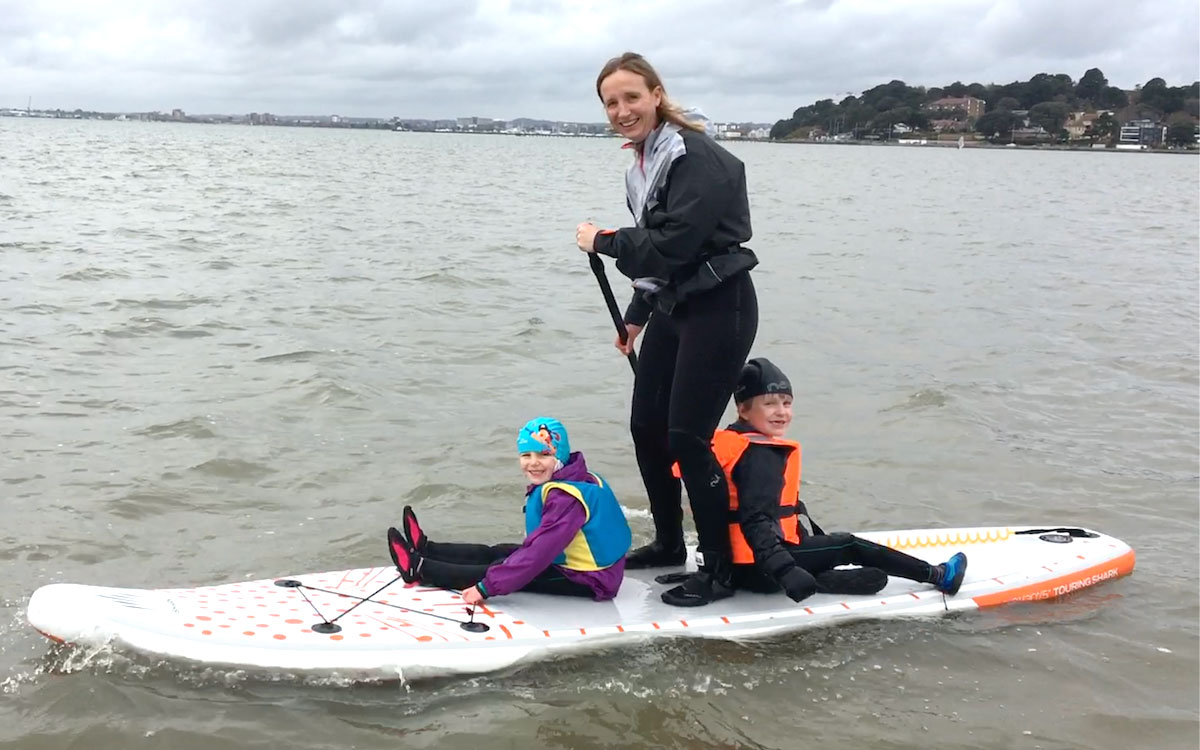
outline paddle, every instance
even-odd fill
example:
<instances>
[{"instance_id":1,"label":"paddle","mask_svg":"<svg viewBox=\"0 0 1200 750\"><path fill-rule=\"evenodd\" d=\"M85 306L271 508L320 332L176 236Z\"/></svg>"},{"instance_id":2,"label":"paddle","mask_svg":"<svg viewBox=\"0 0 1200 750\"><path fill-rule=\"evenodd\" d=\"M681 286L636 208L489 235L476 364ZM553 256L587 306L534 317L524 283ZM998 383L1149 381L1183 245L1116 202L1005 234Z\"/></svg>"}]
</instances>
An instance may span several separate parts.
<instances>
[{"instance_id":1,"label":"paddle","mask_svg":"<svg viewBox=\"0 0 1200 750\"><path fill-rule=\"evenodd\" d=\"M624 345L628 340L628 333L607 277L602 260L596 252L588 253L589 265L597 280L620 341ZM631 350L627 357L635 376L637 371L637 354Z\"/></svg>"}]
</instances>

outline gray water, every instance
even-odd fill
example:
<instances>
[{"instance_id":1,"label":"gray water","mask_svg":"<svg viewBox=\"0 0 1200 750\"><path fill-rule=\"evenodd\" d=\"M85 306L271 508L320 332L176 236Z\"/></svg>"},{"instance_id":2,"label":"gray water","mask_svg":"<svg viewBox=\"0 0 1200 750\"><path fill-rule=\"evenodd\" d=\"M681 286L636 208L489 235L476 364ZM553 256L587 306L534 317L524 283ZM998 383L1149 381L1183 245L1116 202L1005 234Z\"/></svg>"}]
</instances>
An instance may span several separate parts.
<instances>
[{"instance_id":1,"label":"gray water","mask_svg":"<svg viewBox=\"0 0 1200 750\"><path fill-rule=\"evenodd\" d=\"M1196 748L1200 730L1198 241L1200 177L1195 157L1023 151L731 144L750 177L762 321L754 353L772 357L798 385L793 436L805 444L804 499L823 525L846 530L1031 523L1081 523L1125 538L1139 553L1135 575L1056 602L1012 606L940 619L852 624L751 643L669 641L557 660L476 678L368 685L191 667L121 653L56 650L24 622L24 606L35 587L57 581L145 587L184 586L381 563L384 531L412 503L433 534L491 542L517 537L522 487L512 442L517 426L538 412L558 415L628 507L638 542L653 531L625 427L631 378L572 230L580 220L625 224L620 174L628 158L618 141L0 119L0 658L0 747L41 748L743 748L844 747L925 748Z\"/></svg>"}]
</instances>

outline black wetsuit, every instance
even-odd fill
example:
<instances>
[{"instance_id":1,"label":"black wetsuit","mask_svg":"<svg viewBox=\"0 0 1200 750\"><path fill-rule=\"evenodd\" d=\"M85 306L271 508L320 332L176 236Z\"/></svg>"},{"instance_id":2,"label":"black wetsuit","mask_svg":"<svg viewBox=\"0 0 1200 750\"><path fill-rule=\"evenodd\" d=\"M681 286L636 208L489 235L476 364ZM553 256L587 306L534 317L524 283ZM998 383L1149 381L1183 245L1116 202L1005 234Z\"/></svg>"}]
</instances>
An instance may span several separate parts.
<instances>
[{"instance_id":1,"label":"black wetsuit","mask_svg":"<svg viewBox=\"0 0 1200 750\"><path fill-rule=\"evenodd\" d=\"M631 408L631 433L655 524L657 542L682 554L683 537L680 482L672 476L671 465L677 461L688 493L702 551L729 557L727 522L728 494L724 475L709 445L755 338L758 320L757 299L748 271L758 263L753 253L742 245L751 235L744 165L706 135L664 124L648 138L627 177L627 201L638 225L596 235L595 251L616 258L617 269L636 281L634 296L625 314L626 324L645 325Z\"/></svg>"}]
</instances>

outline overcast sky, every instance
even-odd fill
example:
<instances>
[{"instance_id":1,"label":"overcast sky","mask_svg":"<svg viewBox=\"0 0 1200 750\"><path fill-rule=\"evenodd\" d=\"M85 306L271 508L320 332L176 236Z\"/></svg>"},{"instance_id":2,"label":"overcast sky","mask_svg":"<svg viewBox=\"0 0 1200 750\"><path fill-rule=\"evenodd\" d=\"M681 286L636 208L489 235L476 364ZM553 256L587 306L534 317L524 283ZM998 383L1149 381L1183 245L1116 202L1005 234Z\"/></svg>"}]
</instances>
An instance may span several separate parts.
<instances>
[{"instance_id":1,"label":"overcast sky","mask_svg":"<svg viewBox=\"0 0 1200 750\"><path fill-rule=\"evenodd\" d=\"M1125 0L1111 4L1085 0L610 0L143 0L0 0L0 107L25 106L109 111L184 110L191 113L339 114L353 116L540 118L585 121L604 120L594 92L594 77L606 59L627 49L641 52L660 70L669 93L686 106L698 106L715 120L773 122L820 98L841 98L896 78L915 85L1026 80L1037 72L1066 73L1077 81L1088 68L1099 67L1113 84L1127 89L1158 75L1176 86L1200 79L1200 13L1197 0Z\"/></svg>"}]
</instances>

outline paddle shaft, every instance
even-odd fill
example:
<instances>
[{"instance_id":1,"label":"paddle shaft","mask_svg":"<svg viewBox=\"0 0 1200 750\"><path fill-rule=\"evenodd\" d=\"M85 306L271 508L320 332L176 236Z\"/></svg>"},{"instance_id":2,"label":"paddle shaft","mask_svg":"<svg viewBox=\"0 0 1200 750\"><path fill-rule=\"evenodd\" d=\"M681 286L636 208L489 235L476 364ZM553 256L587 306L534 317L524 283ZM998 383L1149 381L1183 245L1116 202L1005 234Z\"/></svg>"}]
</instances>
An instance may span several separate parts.
<instances>
[{"instance_id":1,"label":"paddle shaft","mask_svg":"<svg viewBox=\"0 0 1200 750\"><path fill-rule=\"evenodd\" d=\"M620 312L606 274L602 260L596 252L588 253L589 264L597 280L614 325L617 331L620 342L624 345L628 340L628 332L622 316ZM637 354L631 350L626 356L635 375L637 371Z\"/></svg>"}]
</instances>

